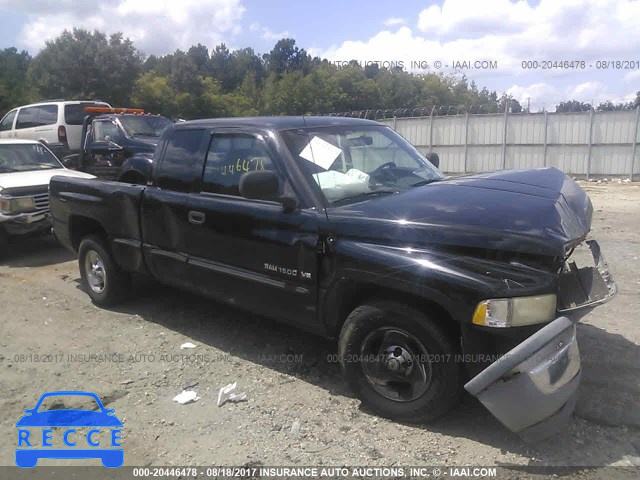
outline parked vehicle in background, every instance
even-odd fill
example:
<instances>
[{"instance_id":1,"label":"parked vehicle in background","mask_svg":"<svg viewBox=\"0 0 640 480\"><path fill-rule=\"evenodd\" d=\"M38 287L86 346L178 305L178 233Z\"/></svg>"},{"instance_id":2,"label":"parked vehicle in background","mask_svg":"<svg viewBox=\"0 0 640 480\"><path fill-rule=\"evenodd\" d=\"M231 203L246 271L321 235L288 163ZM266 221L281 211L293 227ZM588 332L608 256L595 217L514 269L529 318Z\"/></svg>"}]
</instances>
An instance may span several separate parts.
<instances>
[{"instance_id":1,"label":"parked vehicle in background","mask_svg":"<svg viewBox=\"0 0 640 480\"><path fill-rule=\"evenodd\" d=\"M93 174L101 178L137 184L146 184L151 177L152 159L157 144L162 133L173 121L163 116L146 114L141 109L94 107L87 107L82 129L83 146L78 153L64 158L63 162L67 167Z\"/></svg>"},{"instance_id":2,"label":"parked vehicle in background","mask_svg":"<svg viewBox=\"0 0 640 480\"><path fill-rule=\"evenodd\" d=\"M167 284L182 288L339 340L337 357L346 379L365 404L379 414L404 421L425 422L442 415L454 405L467 372L474 377L464 385L508 428L529 437L543 437L564 426L574 407L581 371L575 325L582 315L616 295L617 289L596 241L588 240L593 210L589 197L573 180L555 168L501 172L447 179L419 152L390 128L369 120L335 117L264 117L189 121L168 127L155 151L152 183L146 186L53 177L50 186L54 232L61 243L78 254L82 285L96 305L117 304L129 291L131 273L148 274Z\"/></svg>"},{"instance_id":3,"label":"parked vehicle in background","mask_svg":"<svg viewBox=\"0 0 640 480\"><path fill-rule=\"evenodd\" d=\"M82 124L85 115L84 108L88 106L98 106L109 107L109 103L96 101L47 101L15 108L6 114L0 122L0 138L13 138L39 141L44 144L59 158L63 157L80 149Z\"/></svg>"},{"instance_id":4,"label":"parked vehicle in background","mask_svg":"<svg viewBox=\"0 0 640 480\"><path fill-rule=\"evenodd\" d=\"M95 177L91 175L66 169L47 147L41 143L33 140L7 139L0 139L0 257L7 253L9 237L33 234L46 234L51 232L51 219L49 209L49 181L52 176L57 175L87 179Z\"/></svg>"}]
</instances>

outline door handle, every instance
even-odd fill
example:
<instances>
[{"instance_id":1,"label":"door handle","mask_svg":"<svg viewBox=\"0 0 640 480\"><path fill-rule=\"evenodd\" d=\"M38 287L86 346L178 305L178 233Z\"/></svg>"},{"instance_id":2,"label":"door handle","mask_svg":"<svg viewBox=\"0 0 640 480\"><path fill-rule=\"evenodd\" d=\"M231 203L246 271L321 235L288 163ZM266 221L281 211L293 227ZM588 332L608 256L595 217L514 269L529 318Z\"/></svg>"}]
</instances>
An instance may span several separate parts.
<instances>
[{"instance_id":1,"label":"door handle","mask_svg":"<svg viewBox=\"0 0 640 480\"><path fill-rule=\"evenodd\" d=\"M203 212L195 211L189 211L188 214L188 218L189 222L196 225L200 225L204 223L206 218L205 214Z\"/></svg>"}]
</instances>

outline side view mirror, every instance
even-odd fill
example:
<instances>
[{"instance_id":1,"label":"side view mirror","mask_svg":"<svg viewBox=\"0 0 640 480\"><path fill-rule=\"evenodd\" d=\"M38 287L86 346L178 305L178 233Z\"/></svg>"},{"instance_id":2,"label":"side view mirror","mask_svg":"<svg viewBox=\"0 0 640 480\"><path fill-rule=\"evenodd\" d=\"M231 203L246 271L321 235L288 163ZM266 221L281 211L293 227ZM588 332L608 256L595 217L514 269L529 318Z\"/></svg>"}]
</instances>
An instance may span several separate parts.
<instances>
[{"instance_id":1,"label":"side view mirror","mask_svg":"<svg viewBox=\"0 0 640 480\"><path fill-rule=\"evenodd\" d=\"M273 171L264 170L262 171L254 171L245 173L240 177L239 188L240 194L244 197L250 199L255 199L277 201L281 203L285 211L293 211L297 206L297 202L295 198L285 195L281 196L279 193L280 189L279 178Z\"/></svg>"},{"instance_id":2,"label":"side view mirror","mask_svg":"<svg viewBox=\"0 0 640 480\"><path fill-rule=\"evenodd\" d=\"M89 144L88 149L89 151L97 153L111 153L121 151L124 149L117 144L111 141L96 141Z\"/></svg>"},{"instance_id":3,"label":"side view mirror","mask_svg":"<svg viewBox=\"0 0 640 480\"><path fill-rule=\"evenodd\" d=\"M79 154L73 154L65 156L61 159L61 163L67 168L72 169L77 169L78 167Z\"/></svg>"},{"instance_id":4,"label":"side view mirror","mask_svg":"<svg viewBox=\"0 0 640 480\"><path fill-rule=\"evenodd\" d=\"M436 153L432 152L428 154L427 155L426 157L429 162L437 168L439 168L439 157Z\"/></svg>"}]
</instances>

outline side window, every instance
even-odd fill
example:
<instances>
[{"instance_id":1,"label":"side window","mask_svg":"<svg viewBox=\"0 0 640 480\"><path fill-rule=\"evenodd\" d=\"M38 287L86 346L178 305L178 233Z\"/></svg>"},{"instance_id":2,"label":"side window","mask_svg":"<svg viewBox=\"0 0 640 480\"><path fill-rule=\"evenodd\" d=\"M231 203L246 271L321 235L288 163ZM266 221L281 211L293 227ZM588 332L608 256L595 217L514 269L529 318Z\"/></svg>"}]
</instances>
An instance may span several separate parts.
<instances>
[{"instance_id":1,"label":"side window","mask_svg":"<svg viewBox=\"0 0 640 480\"><path fill-rule=\"evenodd\" d=\"M38 111L37 107L27 107L21 109L18 115L15 129L31 128L37 126L37 117Z\"/></svg>"},{"instance_id":2,"label":"side window","mask_svg":"<svg viewBox=\"0 0 640 480\"><path fill-rule=\"evenodd\" d=\"M16 124L16 129L32 128L41 126L50 125L57 123L58 107L57 105L43 105L23 108L19 112Z\"/></svg>"},{"instance_id":3,"label":"side window","mask_svg":"<svg viewBox=\"0 0 640 480\"><path fill-rule=\"evenodd\" d=\"M39 107L37 122L39 126L42 126L56 124L58 119L58 106L54 104L55 105L43 105Z\"/></svg>"},{"instance_id":4,"label":"side window","mask_svg":"<svg viewBox=\"0 0 640 480\"><path fill-rule=\"evenodd\" d=\"M122 139L122 134L116 125L110 121L100 121L94 122L93 139L95 141L110 141L115 143L119 143Z\"/></svg>"},{"instance_id":5,"label":"side window","mask_svg":"<svg viewBox=\"0 0 640 480\"><path fill-rule=\"evenodd\" d=\"M7 114L5 116L0 123L0 131L4 131L11 130L13 126L13 122L15 118L17 111L18 110L14 110L12 111L11 111Z\"/></svg>"},{"instance_id":6,"label":"side window","mask_svg":"<svg viewBox=\"0 0 640 480\"><path fill-rule=\"evenodd\" d=\"M181 129L173 132L165 148L162 159L157 169L155 176L155 183L158 187L173 190L186 192L191 190L193 183L197 177L197 165L199 157L200 148L206 136L208 136L208 131L203 129Z\"/></svg>"},{"instance_id":7,"label":"side window","mask_svg":"<svg viewBox=\"0 0 640 480\"><path fill-rule=\"evenodd\" d=\"M239 196L239 181L242 174L252 171L269 170L276 170L271 157L262 141L253 135L243 134L220 134L212 136L205 163L202 182L202 191L205 192Z\"/></svg>"}]
</instances>

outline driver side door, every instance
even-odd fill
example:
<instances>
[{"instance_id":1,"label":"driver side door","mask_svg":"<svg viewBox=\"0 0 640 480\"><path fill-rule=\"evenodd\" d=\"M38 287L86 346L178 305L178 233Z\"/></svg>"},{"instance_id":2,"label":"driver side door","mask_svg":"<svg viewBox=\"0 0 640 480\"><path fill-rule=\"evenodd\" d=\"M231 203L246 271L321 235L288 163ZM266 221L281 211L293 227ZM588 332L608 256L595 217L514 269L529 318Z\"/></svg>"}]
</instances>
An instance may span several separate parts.
<instances>
[{"instance_id":1,"label":"driver side door","mask_svg":"<svg viewBox=\"0 0 640 480\"><path fill-rule=\"evenodd\" d=\"M189 217L189 229L185 239L189 257L190 275L195 287L203 293L267 316L312 329L316 326L317 280L317 212L298 208L290 212L285 212L280 202L245 198L240 195L239 182L243 174L253 171L272 170L278 175L281 191L292 191L280 160L261 135L248 129L226 128L216 130L212 133L200 183L190 198Z\"/></svg>"}]
</instances>

